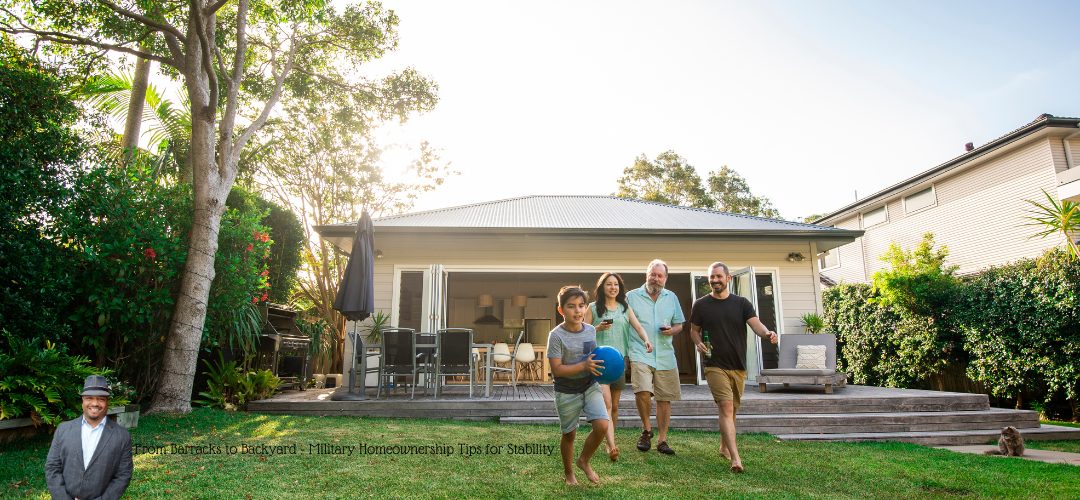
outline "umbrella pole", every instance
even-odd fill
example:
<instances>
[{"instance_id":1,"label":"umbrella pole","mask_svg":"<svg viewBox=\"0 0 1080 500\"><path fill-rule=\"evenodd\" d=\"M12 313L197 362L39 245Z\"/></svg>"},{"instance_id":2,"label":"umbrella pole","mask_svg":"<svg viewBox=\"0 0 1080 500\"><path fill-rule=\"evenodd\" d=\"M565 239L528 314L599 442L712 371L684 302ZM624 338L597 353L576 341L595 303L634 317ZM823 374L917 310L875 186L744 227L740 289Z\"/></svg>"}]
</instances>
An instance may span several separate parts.
<instances>
[{"instance_id":1,"label":"umbrella pole","mask_svg":"<svg viewBox=\"0 0 1080 500\"><path fill-rule=\"evenodd\" d=\"M359 394L355 396L355 400L366 400L366 354L364 351L364 344L357 331L357 325L358 321L353 321L353 340L354 344L352 366L353 364L353 379L350 384L350 394L356 381L357 374L356 371L356 358L359 354L360 360L360 387Z\"/></svg>"}]
</instances>

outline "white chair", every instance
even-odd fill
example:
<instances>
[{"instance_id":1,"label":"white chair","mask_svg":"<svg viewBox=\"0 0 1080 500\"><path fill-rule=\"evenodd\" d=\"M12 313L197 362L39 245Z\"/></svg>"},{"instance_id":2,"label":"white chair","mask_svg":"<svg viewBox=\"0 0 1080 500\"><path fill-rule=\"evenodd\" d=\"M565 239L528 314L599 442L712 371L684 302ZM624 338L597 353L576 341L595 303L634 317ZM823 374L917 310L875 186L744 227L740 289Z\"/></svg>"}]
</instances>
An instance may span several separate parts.
<instances>
[{"instance_id":1,"label":"white chair","mask_svg":"<svg viewBox=\"0 0 1080 500\"><path fill-rule=\"evenodd\" d=\"M514 356L515 362L519 365L518 372L519 376L523 371L529 373L530 375L535 373L535 364L538 360L532 344L526 342L518 345L518 346L515 350Z\"/></svg>"},{"instance_id":2,"label":"white chair","mask_svg":"<svg viewBox=\"0 0 1080 500\"><path fill-rule=\"evenodd\" d=\"M513 389L513 394L515 398L517 397L516 382L516 376L517 372L514 357L506 343L496 343L493 347L489 354L489 361L484 368L487 370L488 387L490 390L490 381L494 375L500 372L504 372L509 374L509 384ZM515 352L519 351L524 332L522 332L518 335L515 345ZM509 366L501 366L504 364ZM486 395L490 396L490 392Z\"/></svg>"},{"instance_id":3,"label":"white chair","mask_svg":"<svg viewBox=\"0 0 1080 500\"><path fill-rule=\"evenodd\" d=\"M492 350L492 360L495 366L494 370L496 375L501 371L509 371L510 373L514 373L510 364L513 358L507 343L503 342L495 343Z\"/></svg>"}]
</instances>

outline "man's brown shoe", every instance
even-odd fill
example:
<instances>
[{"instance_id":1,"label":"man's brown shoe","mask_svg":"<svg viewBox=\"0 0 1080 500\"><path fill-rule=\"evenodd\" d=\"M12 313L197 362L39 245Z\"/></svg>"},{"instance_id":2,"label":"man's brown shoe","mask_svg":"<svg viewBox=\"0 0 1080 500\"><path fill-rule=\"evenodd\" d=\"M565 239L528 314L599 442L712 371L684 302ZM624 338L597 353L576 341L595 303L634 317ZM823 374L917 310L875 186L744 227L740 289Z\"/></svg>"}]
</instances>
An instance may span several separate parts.
<instances>
[{"instance_id":1,"label":"man's brown shoe","mask_svg":"<svg viewBox=\"0 0 1080 500\"><path fill-rule=\"evenodd\" d=\"M660 441L657 446L657 451L663 454L670 455L675 455L675 451L668 445L667 441Z\"/></svg>"},{"instance_id":2,"label":"man's brown shoe","mask_svg":"<svg viewBox=\"0 0 1080 500\"><path fill-rule=\"evenodd\" d=\"M646 452L651 448L651 439L653 435L651 431L643 430L639 439L636 446L639 451Z\"/></svg>"}]
</instances>

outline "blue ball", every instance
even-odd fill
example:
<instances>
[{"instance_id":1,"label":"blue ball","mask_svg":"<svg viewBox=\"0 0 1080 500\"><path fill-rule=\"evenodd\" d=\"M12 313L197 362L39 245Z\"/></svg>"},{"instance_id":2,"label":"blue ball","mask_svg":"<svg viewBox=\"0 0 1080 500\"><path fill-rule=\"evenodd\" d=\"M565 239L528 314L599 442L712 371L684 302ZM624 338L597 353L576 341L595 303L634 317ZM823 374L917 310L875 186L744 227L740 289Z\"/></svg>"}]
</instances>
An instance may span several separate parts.
<instances>
[{"instance_id":1,"label":"blue ball","mask_svg":"<svg viewBox=\"0 0 1080 500\"><path fill-rule=\"evenodd\" d=\"M609 346L600 346L593 351L594 359L603 361L600 370L602 374L595 379L602 384L610 384L619 380L623 377L625 367L624 356L619 350Z\"/></svg>"}]
</instances>

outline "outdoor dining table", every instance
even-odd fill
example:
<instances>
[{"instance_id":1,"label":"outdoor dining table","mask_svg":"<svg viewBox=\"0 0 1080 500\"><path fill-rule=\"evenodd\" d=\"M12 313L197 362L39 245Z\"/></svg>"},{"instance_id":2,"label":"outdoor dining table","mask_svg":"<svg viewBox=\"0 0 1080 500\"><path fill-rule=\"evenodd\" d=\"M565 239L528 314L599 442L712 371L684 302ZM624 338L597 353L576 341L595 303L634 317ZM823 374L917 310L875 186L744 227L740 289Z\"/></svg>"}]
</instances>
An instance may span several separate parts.
<instances>
[{"instance_id":1,"label":"outdoor dining table","mask_svg":"<svg viewBox=\"0 0 1080 500\"><path fill-rule=\"evenodd\" d=\"M415 334L419 340L421 335L435 337L435 343L416 342L415 346L417 350L424 349L431 349L431 353L435 353L435 357L437 360L438 340L436 334L425 332L418 332ZM440 379L440 367L441 363L435 361L434 366L434 384L438 384ZM472 348L477 348L490 347L486 344L479 344L473 343Z\"/></svg>"},{"instance_id":2,"label":"outdoor dining table","mask_svg":"<svg viewBox=\"0 0 1080 500\"><path fill-rule=\"evenodd\" d=\"M472 348L476 349L485 360L484 366L485 376L485 397L490 397L493 387L493 373L489 368L494 366L493 354L493 346L490 344L474 344ZM546 346L538 345L533 345L533 350L536 354L537 360L542 362L542 370L539 382L546 383L551 381L550 363L546 355ZM513 346L509 346L510 348L511 362L515 362Z\"/></svg>"}]
</instances>

